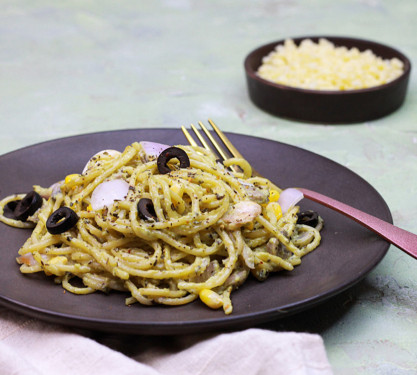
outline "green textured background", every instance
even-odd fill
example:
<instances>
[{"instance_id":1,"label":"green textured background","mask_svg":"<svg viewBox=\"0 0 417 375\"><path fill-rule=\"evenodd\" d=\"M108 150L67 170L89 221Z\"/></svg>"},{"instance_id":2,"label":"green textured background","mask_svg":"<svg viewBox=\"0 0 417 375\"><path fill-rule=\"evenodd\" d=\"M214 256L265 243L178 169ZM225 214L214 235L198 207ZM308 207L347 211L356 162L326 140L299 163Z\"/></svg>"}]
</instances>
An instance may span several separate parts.
<instances>
[{"instance_id":1,"label":"green textured background","mask_svg":"<svg viewBox=\"0 0 417 375\"><path fill-rule=\"evenodd\" d=\"M176 0L154 1L63 1L0 1L0 154L46 140L83 133L126 128L169 127L175 128L211 118L224 130L269 138L301 147L328 157L358 173L377 189L389 205L396 225L417 233L417 94L415 68L412 73L406 101L401 109L380 120L354 125L317 125L293 122L270 116L254 106L248 98L243 69L243 59L255 47L278 39L309 35L338 35L370 39L396 47L408 56L414 66L417 59L417 0L358 0L206 1ZM409 375L417 373L417 262L392 246L381 264L361 283L347 292L311 312L267 326L268 328L316 332L322 335L335 374L390 374Z\"/></svg>"}]
</instances>

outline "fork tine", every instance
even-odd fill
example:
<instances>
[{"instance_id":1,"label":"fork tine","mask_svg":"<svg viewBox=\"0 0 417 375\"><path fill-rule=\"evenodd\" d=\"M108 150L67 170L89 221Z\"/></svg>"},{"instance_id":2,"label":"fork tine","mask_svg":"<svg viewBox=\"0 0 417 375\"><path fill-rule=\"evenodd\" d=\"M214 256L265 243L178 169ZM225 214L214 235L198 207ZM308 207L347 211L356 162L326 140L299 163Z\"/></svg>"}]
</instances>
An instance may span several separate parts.
<instances>
[{"instance_id":1,"label":"fork tine","mask_svg":"<svg viewBox=\"0 0 417 375\"><path fill-rule=\"evenodd\" d=\"M192 124L191 123L191 127L194 132L201 143L202 144L204 148L212 153L214 153L213 150L206 141L197 128Z\"/></svg>"},{"instance_id":2,"label":"fork tine","mask_svg":"<svg viewBox=\"0 0 417 375\"><path fill-rule=\"evenodd\" d=\"M218 154L223 160L229 159L224 150L219 144L212 136L208 130L200 120L199 125L206 135L214 147L215 147ZM200 132L193 124L190 124L191 127L198 139L201 143L205 149L216 155L217 154L213 150L209 145ZM187 140L191 146L198 146L198 145L187 129L182 125L181 128ZM240 169L236 166L231 166L231 169L239 173Z\"/></svg>"},{"instance_id":3,"label":"fork tine","mask_svg":"<svg viewBox=\"0 0 417 375\"><path fill-rule=\"evenodd\" d=\"M202 129L210 141L216 149L219 154L223 159L224 160L228 159L228 157L221 146L219 145L202 122L200 120L199 124Z\"/></svg>"},{"instance_id":4,"label":"fork tine","mask_svg":"<svg viewBox=\"0 0 417 375\"><path fill-rule=\"evenodd\" d=\"M237 158L243 158L242 154L237 150L223 132L217 127L213 121L209 119L208 121L219 137L226 146L233 156Z\"/></svg>"},{"instance_id":5,"label":"fork tine","mask_svg":"<svg viewBox=\"0 0 417 375\"><path fill-rule=\"evenodd\" d=\"M243 155L238 151L232 143L227 137L217 126L210 118L208 121L219 137L225 145L230 153L236 158L238 158L245 159ZM254 176L263 177L256 170L252 167L252 176Z\"/></svg>"},{"instance_id":6,"label":"fork tine","mask_svg":"<svg viewBox=\"0 0 417 375\"><path fill-rule=\"evenodd\" d=\"M191 146L197 147L198 145L192 137L191 135L185 127L186 126L181 126L181 128L187 140Z\"/></svg>"}]
</instances>

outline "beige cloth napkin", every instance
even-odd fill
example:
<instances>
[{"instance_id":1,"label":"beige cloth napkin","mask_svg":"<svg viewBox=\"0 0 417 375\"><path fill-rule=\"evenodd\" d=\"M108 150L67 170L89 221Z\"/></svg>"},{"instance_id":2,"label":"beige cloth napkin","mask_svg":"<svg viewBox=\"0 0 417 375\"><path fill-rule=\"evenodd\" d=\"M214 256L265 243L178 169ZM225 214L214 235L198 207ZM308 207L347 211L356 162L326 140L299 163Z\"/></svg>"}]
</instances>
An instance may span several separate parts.
<instances>
[{"instance_id":1,"label":"beige cloth napkin","mask_svg":"<svg viewBox=\"0 0 417 375\"><path fill-rule=\"evenodd\" d=\"M286 332L282 333L261 329L251 329L230 333L203 335L190 335L178 337L159 337L100 335L93 339L64 327L39 321L0 307L0 374L24 375L75 374L115 374L120 375L141 374L146 375L179 374L183 375L238 374L250 375L254 374L331 375L332 371L328 361L321 337L313 334Z\"/></svg>"}]
</instances>

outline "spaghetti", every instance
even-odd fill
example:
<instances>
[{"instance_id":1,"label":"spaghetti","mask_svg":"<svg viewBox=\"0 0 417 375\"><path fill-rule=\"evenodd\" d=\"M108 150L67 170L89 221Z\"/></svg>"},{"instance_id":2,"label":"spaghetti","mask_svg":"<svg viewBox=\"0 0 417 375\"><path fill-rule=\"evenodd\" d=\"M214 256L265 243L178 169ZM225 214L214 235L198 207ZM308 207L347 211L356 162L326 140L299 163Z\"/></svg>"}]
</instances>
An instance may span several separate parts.
<instances>
[{"instance_id":1,"label":"spaghetti","mask_svg":"<svg viewBox=\"0 0 417 375\"><path fill-rule=\"evenodd\" d=\"M272 272L292 269L301 262L301 257L315 249L320 243L320 231L323 222L320 216L313 225L299 224L299 206L293 204L284 209L280 201L283 191L266 178L252 177L251 167L244 159L230 159L220 164L214 155L202 148L189 146L177 146L189 158L189 166L183 168L175 157L167 161L168 173L159 172L157 155L148 154L142 142L127 146L124 152L102 152L91 159L82 173L68 176L64 180L48 188L34 186L34 190L42 197L42 206L24 222L4 216L5 207L13 202L24 198L23 194L10 196L0 201L0 221L16 227L34 227L31 236L19 250L18 262L22 273L44 272L68 291L77 294L86 294L98 291L107 292L114 290L129 292L126 303L177 305L189 303L199 297L210 308L223 308L226 314L233 312L230 294L244 282L250 274L262 281ZM63 206L75 212L76 219L72 227L56 234L48 231L47 220ZM97 199L98 192L111 182L115 185L115 181L126 186L122 196L109 196ZM230 170L231 165L239 166L239 173ZM62 219L59 215L54 224L59 225Z\"/></svg>"}]
</instances>

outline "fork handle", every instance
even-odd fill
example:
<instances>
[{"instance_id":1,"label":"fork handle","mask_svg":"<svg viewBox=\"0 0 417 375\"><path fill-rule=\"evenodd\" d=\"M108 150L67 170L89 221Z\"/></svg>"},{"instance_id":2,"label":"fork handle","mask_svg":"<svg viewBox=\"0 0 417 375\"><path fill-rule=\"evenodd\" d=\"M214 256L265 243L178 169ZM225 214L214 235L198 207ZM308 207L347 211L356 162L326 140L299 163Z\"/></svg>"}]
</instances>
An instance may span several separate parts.
<instances>
[{"instance_id":1,"label":"fork handle","mask_svg":"<svg viewBox=\"0 0 417 375\"><path fill-rule=\"evenodd\" d=\"M397 227L376 217L361 211L350 206L316 192L303 188L299 188L305 197L313 201L317 202L338 212L350 218L376 233L389 242L416 259L417 259L417 235Z\"/></svg>"}]
</instances>

